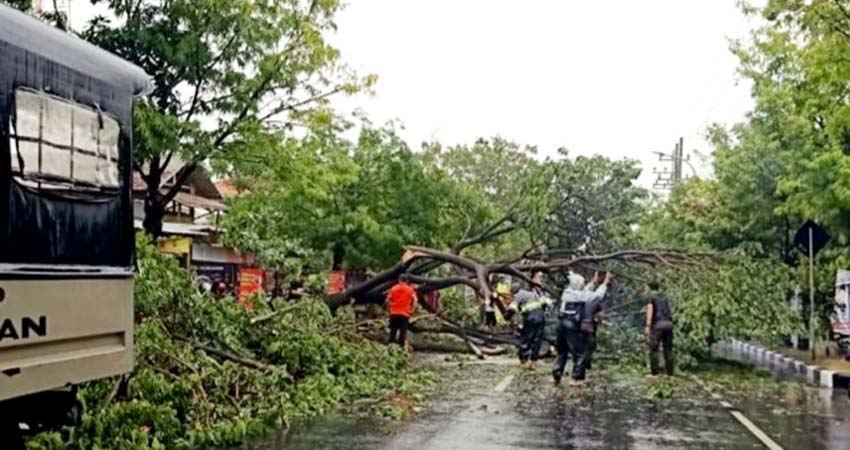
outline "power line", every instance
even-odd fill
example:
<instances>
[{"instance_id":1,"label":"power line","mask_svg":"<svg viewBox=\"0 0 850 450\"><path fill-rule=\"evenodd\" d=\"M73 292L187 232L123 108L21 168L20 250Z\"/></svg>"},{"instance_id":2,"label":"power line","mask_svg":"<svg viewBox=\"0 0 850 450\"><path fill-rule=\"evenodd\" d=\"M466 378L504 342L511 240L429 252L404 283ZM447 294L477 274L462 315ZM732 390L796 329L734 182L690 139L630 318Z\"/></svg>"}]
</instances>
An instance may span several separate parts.
<instances>
[{"instance_id":1,"label":"power line","mask_svg":"<svg viewBox=\"0 0 850 450\"><path fill-rule=\"evenodd\" d=\"M689 141L698 137L701 132L708 123L711 118L711 116L717 108L726 98L732 90L736 87L736 83L733 82L718 96L711 106L701 122L687 138ZM736 32L736 38L742 38L752 27L751 16L742 13ZM717 69L712 74L710 81L703 89L704 90L714 81L714 77L717 73ZM701 92L699 98L701 100L703 96L703 92ZM740 99L736 104L736 105L741 103ZM748 93L746 97L750 97Z\"/></svg>"},{"instance_id":2,"label":"power line","mask_svg":"<svg viewBox=\"0 0 850 450\"><path fill-rule=\"evenodd\" d=\"M665 168L660 170L654 169L654 174L656 174L656 180L653 184L654 189L669 190L681 182L682 178L682 170L683 164L687 164L696 176L696 170L693 165L689 162L690 156L684 156L684 139L680 137L678 141L675 143L673 151L669 154L661 152L653 152L659 156L659 162L670 162L670 169Z\"/></svg>"}]
</instances>

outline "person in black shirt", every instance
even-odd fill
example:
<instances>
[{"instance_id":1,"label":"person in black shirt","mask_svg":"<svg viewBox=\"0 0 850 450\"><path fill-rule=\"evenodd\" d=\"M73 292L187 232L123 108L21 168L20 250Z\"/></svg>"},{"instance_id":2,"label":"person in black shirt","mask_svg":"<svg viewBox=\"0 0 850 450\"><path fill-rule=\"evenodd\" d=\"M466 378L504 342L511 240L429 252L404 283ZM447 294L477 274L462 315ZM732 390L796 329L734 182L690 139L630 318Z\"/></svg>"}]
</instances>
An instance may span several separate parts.
<instances>
[{"instance_id":1,"label":"person in black shirt","mask_svg":"<svg viewBox=\"0 0 850 450\"><path fill-rule=\"evenodd\" d=\"M289 289L287 293L287 301L296 301L300 300L304 297L305 293L304 281L299 278L291 282Z\"/></svg>"},{"instance_id":2,"label":"person in black shirt","mask_svg":"<svg viewBox=\"0 0 850 450\"><path fill-rule=\"evenodd\" d=\"M674 327L672 313L667 297L661 292L659 283L653 281L648 283L649 293L647 297L646 310L645 332L647 336L649 345L651 377L656 377L659 372L659 347L663 346L666 374L672 376L674 372L674 354L673 331Z\"/></svg>"}]
</instances>

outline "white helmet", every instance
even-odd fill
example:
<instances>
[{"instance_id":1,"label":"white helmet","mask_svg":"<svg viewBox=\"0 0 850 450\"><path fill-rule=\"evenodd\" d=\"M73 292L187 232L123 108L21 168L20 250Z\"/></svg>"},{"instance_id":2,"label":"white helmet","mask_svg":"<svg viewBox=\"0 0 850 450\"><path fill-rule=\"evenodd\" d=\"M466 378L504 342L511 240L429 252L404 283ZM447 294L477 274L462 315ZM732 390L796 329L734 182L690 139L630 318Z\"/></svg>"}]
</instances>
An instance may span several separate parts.
<instances>
[{"instance_id":1,"label":"white helmet","mask_svg":"<svg viewBox=\"0 0 850 450\"><path fill-rule=\"evenodd\" d=\"M584 287L585 283L584 277L577 273L570 271L568 275L569 284L569 288L573 290L580 290Z\"/></svg>"}]
</instances>

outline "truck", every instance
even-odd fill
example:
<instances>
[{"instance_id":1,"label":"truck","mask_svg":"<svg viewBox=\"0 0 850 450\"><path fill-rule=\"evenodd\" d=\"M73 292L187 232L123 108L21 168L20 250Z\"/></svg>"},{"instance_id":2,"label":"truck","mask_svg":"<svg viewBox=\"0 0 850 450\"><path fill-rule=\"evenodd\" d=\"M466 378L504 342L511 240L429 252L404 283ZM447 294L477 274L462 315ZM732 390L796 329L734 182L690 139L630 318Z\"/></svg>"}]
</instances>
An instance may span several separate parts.
<instances>
[{"instance_id":1,"label":"truck","mask_svg":"<svg viewBox=\"0 0 850 450\"><path fill-rule=\"evenodd\" d=\"M132 110L134 99L150 92L151 79L142 69L112 54L19 11L0 5L0 240L0 440L4 449L24 448L22 430L38 431L75 423L82 414L75 387L87 381L124 374L133 369L133 281L135 262L135 237L132 196Z\"/></svg>"}]
</instances>

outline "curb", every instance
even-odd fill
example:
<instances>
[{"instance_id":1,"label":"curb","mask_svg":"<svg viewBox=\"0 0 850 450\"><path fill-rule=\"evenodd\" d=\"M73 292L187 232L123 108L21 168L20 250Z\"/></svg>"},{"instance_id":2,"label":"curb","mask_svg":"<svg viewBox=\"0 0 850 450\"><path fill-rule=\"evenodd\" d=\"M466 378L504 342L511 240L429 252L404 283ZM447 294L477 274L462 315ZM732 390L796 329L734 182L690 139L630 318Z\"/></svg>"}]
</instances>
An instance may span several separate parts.
<instances>
[{"instance_id":1,"label":"curb","mask_svg":"<svg viewBox=\"0 0 850 450\"><path fill-rule=\"evenodd\" d=\"M850 389L850 373L846 373L823 369L817 366L805 364L803 362L753 344L733 339L728 342L716 344L713 350L715 356L725 359L772 369L805 381L810 384L826 388L841 389Z\"/></svg>"}]
</instances>

